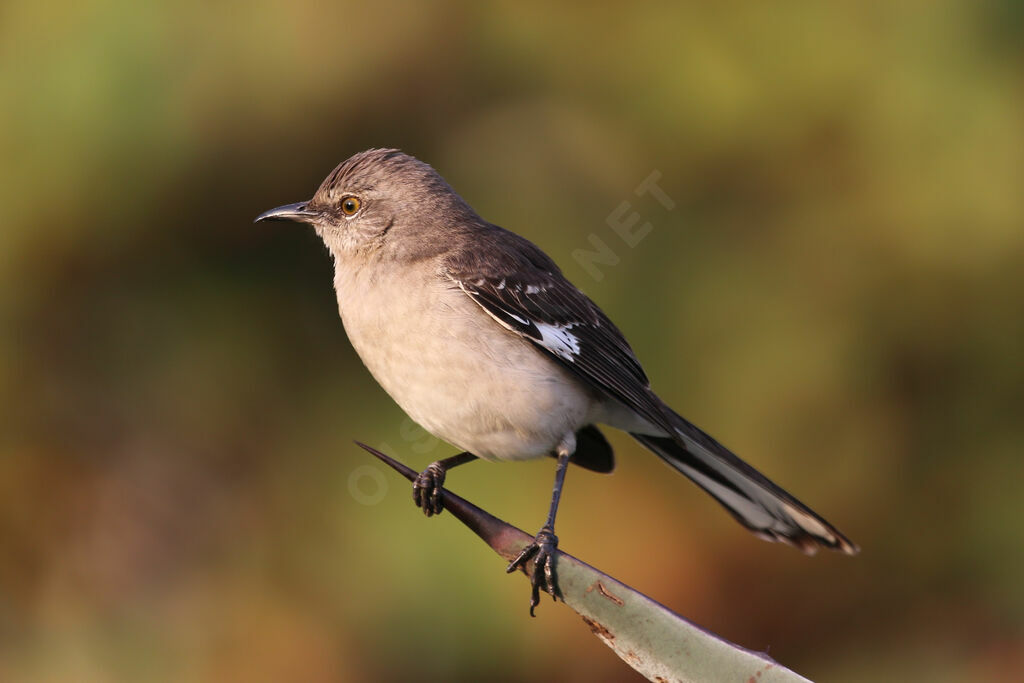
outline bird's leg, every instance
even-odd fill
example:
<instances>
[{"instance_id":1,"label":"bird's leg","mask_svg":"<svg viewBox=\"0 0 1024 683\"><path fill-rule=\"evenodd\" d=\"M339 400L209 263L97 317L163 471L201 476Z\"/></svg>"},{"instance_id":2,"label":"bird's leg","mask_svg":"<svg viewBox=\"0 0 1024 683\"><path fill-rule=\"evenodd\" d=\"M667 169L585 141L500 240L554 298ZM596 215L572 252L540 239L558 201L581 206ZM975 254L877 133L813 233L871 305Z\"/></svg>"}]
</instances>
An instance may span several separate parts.
<instances>
[{"instance_id":1,"label":"bird's leg","mask_svg":"<svg viewBox=\"0 0 1024 683\"><path fill-rule=\"evenodd\" d=\"M554 532L555 519L567 468L572 451L563 444L559 446L557 453L557 465L551 505L546 523L537 534L533 542L526 546L508 566L506 571L510 573L521 567L525 567L529 561L533 559L532 571L525 569L530 578L532 588L530 604L530 615L535 616L534 610L539 603L539 592L541 587L552 596L553 600L560 596L555 568L555 555L558 543L558 539Z\"/></svg>"},{"instance_id":2,"label":"bird's leg","mask_svg":"<svg viewBox=\"0 0 1024 683\"><path fill-rule=\"evenodd\" d=\"M443 487L447 470L469 462L476 459L476 456L468 452L464 452L435 462L418 475L413 484L413 496L416 506L421 508L428 517L443 512Z\"/></svg>"}]
</instances>

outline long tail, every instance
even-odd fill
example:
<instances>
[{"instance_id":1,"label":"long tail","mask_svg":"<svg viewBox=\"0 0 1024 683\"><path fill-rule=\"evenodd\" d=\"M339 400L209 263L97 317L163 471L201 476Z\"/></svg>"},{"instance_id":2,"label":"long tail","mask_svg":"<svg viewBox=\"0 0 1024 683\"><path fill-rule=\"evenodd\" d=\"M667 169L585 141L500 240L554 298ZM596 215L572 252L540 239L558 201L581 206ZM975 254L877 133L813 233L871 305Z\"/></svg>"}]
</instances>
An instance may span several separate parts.
<instances>
[{"instance_id":1,"label":"long tail","mask_svg":"<svg viewBox=\"0 0 1024 683\"><path fill-rule=\"evenodd\" d=\"M688 477L722 504L741 523L764 540L781 541L795 546L808 554L814 554L819 545L848 554L856 554L860 549L829 523L708 435L666 407L679 438L657 437L634 433L633 437L673 467Z\"/></svg>"}]
</instances>

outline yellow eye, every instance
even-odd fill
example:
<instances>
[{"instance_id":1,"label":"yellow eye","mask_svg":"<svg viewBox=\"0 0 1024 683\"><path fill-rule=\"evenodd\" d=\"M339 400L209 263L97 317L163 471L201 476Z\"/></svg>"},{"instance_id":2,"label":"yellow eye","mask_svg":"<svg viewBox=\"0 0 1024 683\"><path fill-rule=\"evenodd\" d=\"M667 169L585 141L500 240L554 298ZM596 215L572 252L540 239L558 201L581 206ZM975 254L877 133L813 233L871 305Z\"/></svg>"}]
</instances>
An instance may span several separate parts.
<instances>
[{"instance_id":1,"label":"yellow eye","mask_svg":"<svg viewBox=\"0 0 1024 683\"><path fill-rule=\"evenodd\" d=\"M350 196L344 198L341 203L341 209L344 215L349 216L355 215L359 210L361 206L361 201L356 197Z\"/></svg>"}]
</instances>

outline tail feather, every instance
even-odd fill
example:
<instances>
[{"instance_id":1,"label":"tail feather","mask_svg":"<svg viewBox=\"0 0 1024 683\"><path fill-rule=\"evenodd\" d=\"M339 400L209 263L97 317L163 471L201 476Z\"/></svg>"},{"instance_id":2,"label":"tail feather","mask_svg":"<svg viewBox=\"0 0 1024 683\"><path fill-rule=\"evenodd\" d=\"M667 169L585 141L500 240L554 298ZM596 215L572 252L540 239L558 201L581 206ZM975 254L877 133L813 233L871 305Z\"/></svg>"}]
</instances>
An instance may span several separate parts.
<instances>
[{"instance_id":1,"label":"tail feather","mask_svg":"<svg viewBox=\"0 0 1024 683\"><path fill-rule=\"evenodd\" d=\"M688 477L717 500L742 524L763 539L791 544L811 555L821 546L853 555L860 549L825 520L701 430L668 409L676 430L675 437L657 437L634 433L633 437L673 467Z\"/></svg>"}]
</instances>

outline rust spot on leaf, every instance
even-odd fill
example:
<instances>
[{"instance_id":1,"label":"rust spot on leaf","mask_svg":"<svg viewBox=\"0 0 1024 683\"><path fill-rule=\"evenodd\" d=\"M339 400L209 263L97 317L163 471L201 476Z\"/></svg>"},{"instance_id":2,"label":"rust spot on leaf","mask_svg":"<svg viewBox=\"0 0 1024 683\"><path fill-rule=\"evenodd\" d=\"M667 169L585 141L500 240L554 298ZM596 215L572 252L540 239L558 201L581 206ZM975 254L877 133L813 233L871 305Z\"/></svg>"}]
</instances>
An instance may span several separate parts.
<instances>
[{"instance_id":1,"label":"rust spot on leaf","mask_svg":"<svg viewBox=\"0 0 1024 683\"><path fill-rule=\"evenodd\" d=\"M584 592L588 593L596 589L601 596L606 598L613 602L619 606L624 606L624 601L612 593L599 581L595 581L595 583L588 587Z\"/></svg>"},{"instance_id":2,"label":"rust spot on leaf","mask_svg":"<svg viewBox=\"0 0 1024 683\"><path fill-rule=\"evenodd\" d=\"M757 671L756 676L752 676L749 678L747 683L757 683L757 679L761 677L764 672L769 670L775 666L775 664L771 662L768 662L763 669Z\"/></svg>"},{"instance_id":3,"label":"rust spot on leaf","mask_svg":"<svg viewBox=\"0 0 1024 683\"><path fill-rule=\"evenodd\" d=\"M593 633L599 637L607 641L611 641L615 639L615 636L602 624L583 616L582 619L590 628Z\"/></svg>"}]
</instances>

